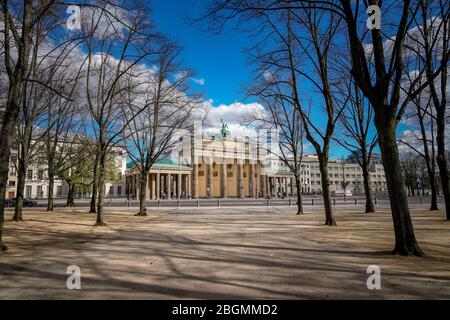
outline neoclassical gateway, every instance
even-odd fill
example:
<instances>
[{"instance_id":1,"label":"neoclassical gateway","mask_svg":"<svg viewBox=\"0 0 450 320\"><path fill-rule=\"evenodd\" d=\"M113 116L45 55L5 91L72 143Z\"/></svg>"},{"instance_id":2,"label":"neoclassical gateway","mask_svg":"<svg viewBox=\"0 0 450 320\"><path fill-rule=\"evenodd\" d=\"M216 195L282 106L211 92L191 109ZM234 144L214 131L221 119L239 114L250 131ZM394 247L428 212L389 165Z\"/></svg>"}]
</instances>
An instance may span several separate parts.
<instances>
[{"instance_id":1,"label":"neoclassical gateway","mask_svg":"<svg viewBox=\"0 0 450 320\"><path fill-rule=\"evenodd\" d=\"M156 162L150 171L146 193L146 198L152 200L164 199L205 198L245 198L293 196L295 195L294 178L287 170L273 170L270 159L267 155L267 151L257 143L252 141L248 138L243 139L231 138L224 136L203 136L197 137L181 138L176 147L171 160L164 159ZM127 171L126 178L127 193L134 197L139 196L139 170L132 168ZM264 158L262 154L265 150Z\"/></svg>"},{"instance_id":2,"label":"neoclassical gateway","mask_svg":"<svg viewBox=\"0 0 450 320\"><path fill-rule=\"evenodd\" d=\"M257 140L248 138L230 138L225 124L219 135L188 134L179 140L174 149L170 158L158 161L153 166L148 178L149 183L146 192L146 199L153 200L165 199L214 198L262 198L295 197L297 190L294 177L284 162L274 155L273 150L280 147L275 139L266 138ZM329 160L330 192L341 190L343 185L356 194L362 194L364 189L362 171L360 167L351 156L346 161L340 160ZM303 156L301 167L301 192L305 194L321 193L321 178L317 156ZM379 156L375 154L370 169L370 181L373 192L385 192L387 188L384 172ZM135 199L139 196L139 170L131 167L126 173L126 194Z\"/></svg>"}]
</instances>

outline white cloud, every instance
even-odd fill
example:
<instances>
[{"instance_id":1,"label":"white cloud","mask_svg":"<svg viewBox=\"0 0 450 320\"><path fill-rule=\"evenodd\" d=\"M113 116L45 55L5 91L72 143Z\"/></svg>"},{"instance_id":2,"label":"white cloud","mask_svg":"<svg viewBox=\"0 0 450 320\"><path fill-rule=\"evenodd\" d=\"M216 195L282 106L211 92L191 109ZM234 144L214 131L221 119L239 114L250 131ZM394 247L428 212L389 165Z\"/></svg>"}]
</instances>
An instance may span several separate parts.
<instances>
[{"instance_id":1,"label":"white cloud","mask_svg":"<svg viewBox=\"0 0 450 320\"><path fill-rule=\"evenodd\" d=\"M231 137L257 137L257 129L250 124L250 119L256 114L260 116L266 114L263 106L258 103L248 103L248 104L237 102L227 105L223 104L218 106L213 106L213 100L208 100L204 102L203 111L205 115L204 133L218 134L222 126L222 121L227 124Z\"/></svg>"},{"instance_id":2,"label":"white cloud","mask_svg":"<svg viewBox=\"0 0 450 320\"><path fill-rule=\"evenodd\" d=\"M201 86L205 85L205 79L201 78L192 78L192 81L197 84Z\"/></svg>"}]
</instances>

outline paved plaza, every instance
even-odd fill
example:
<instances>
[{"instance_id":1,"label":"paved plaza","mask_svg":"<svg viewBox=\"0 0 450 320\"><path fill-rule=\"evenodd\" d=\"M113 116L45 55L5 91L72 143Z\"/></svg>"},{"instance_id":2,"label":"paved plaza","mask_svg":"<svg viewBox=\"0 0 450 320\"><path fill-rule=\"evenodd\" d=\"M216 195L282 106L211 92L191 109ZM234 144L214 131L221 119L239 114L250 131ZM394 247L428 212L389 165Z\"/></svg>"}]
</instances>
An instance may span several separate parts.
<instances>
[{"instance_id":1,"label":"paved plaza","mask_svg":"<svg viewBox=\"0 0 450 320\"><path fill-rule=\"evenodd\" d=\"M135 210L110 208L105 217L108 227L93 227L95 217L84 209L62 210L52 213L47 213L38 209L25 211L23 223L10 222L13 211L6 211L5 241L10 250L0 257L0 299L254 299L306 299L310 298L329 299L382 299L450 298L450 223L444 220L444 212L431 213L422 209L412 211L417 238L427 256L423 258L390 256L394 244L391 214L385 208L375 214L365 214L357 210L343 212L343 207L336 208L337 227L322 227L324 216L319 210L308 210L304 216L295 216L295 207L255 207L231 208L150 208L148 217L134 217ZM369 290L366 286L368 265L378 265L381 269L381 290ZM71 264L81 268L81 290L68 290L66 284L68 276L67 269Z\"/></svg>"}]
</instances>

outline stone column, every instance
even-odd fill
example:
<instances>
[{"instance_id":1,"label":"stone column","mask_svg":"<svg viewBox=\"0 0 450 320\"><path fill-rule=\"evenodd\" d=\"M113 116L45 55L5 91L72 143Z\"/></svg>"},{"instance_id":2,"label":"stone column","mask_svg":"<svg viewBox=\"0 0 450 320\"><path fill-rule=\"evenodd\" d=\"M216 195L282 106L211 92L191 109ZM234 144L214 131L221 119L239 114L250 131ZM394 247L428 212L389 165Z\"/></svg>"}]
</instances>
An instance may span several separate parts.
<instances>
[{"instance_id":1,"label":"stone column","mask_svg":"<svg viewBox=\"0 0 450 320\"><path fill-rule=\"evenodd\" d=\"M285 180L285 189L286 197L291 197L291 194L289 192L289 180L291 179L286 177Z\"/></svg>"},{"instance_id":2,"label":"stone column","mask_svg":"<svg viewBox=\"0 0 450 320\"><path fill-rule=\"evenodd\" d=\"M192 198L197 199L198 197L198 164L194 164L193 167L191 182L192 182Z\"/></svg>"},{"instance_id":3,"label":"stone column","mask_svg":"<svg viewBox=\"0 0 450 320\"><path fill-rule=\"evenodd\" d=\"M267 196L267 180L266 182L267 176L260 176L261 181L262 185L261 192L262 192L262 196L265 197Z\"/></svg>"},{"instance_id":4,"label":"stone column","mask_svg":"<svg viewBox=\"0 0 450 320\"><path fill-rule=\"evenodd\" d=\"M172 189L171 182L171 174L167 174L166 177L166 183L167 195L167 199L171 199L171 193Z\"/></svg>"},{"instance_id":5,"label":"stone column","mask_svg":"<svg viewBox=\"0 0 450 320\"><path fill-rule=\"evenodd\" d=\"M177 176L177 198L180 199L181 199L181 195L182 187L181 189L182 179L182 175L179 173Z\"/></svg>"},{"instance_id":6,"label":"stone column","mask_svg":"<svg viewBox=\"0 0 450 320\"><path fill-rule=\"evenodd\" d=\"M140 174L136 175L136 193L135 195L137 200L139 200L140 190Z\"/></svg>"},{"instance_id":7,"label":"stone column","mask_svg":"<svg viewBox=\"0 0 450 320\"><path fill-rule=\"evenodd\" d=\"M278 198L279 188L279 179L278 177L274 177L274 188L275 198Z\"/></svg>"},{"instance_id":8,"label":"stone column","mask_svg":"<svg viewBox=\"0 0 450 320\"><path fill-rule=\"evenodd\" d=\"M254 164L249 162L249 194L251 198L255 198L255 180L254 178L255 166Z\"/></svg>"},{"instance_id":9,"label":"stone column","mask_svg":"<svg viewBox=\"0 0 450 320\"><path fill-rule=\"evenodd\" d=\"M244 187L243 180L244 182L243 175L243 164L238 163L238 197L240 198L244 198Z\"/></svg>"},{"instance_id":10,"label":"stone column","mask_svg":"<svg viewBox=\"0 0 450 320\"><path fill-rule=\"evenodd\" d=\"M227 178L228 180L227 173L227 165L224 160L224 162L221 166L222 168L221 172L222 176L221 181L221 197L223 198L227 198Z\"/></svg>"},{"instance_id":11,"label":"stone column","mask_svg":"<svg viewBox=\"0 0 450 320\"><path fill-rule=\"evenodd\" d=\"M150 194L151 180L150 182L151 175L149 174L147 174L147 183L145 192L146 196L146 200L150 200Z\"/></svg>"},{"instance_id":12,"label":"stone column","mask_svg":"<svg viewBox=\"0 0 450 320\"><path fill-rule=\"evenodd\" d=\"M155 187L155 191L156 195L155 199L158 200L160 199L160 184L161 178L160 173L157 173L156 176Z\"/></svg>"},{"instance_id":13,"label":"stone column","mask_svg":"<svg viewBox=\"0 0 450 320\"><path fill-rule=\"evenodd\" d=\"M188 174L186 176L186 194L187 198L188 198L192 197L191 190L191 176L192 175Z\"/></svg>"},{"instance_id":14,"label":"stone column","mask_svg":"<svg viewBox=\"0 0 450 320\"><path fill-rule=\"evenodd\" d=\"M294 189L295 191L294 187L294 183L295 179L293 178L289 179L291 180L291 195L293 198L294 194Z\"/></svg>"},{"instance_id":15,"label":"stone column","mask_svg":"<svg viewBox=\"0 0 450 320\"><path fill-rule=\"evenodd\" d=\"M208 173L207 178L207 188L209 189L209 193L207 190L207 198L213 198L213 163L208 163L207 169Z\"/></svg>"},{"instance_id":16,"label":"stone column","mask_svg":"<svg viewBox=\"0 0 450 320\"><path fill-rule=\"evenodd\" d=\"M156 199L156 183L155 174L150 174L151 182L150 180L151 186L151 199L154 200Z\"/></svg>"}]
</instances>

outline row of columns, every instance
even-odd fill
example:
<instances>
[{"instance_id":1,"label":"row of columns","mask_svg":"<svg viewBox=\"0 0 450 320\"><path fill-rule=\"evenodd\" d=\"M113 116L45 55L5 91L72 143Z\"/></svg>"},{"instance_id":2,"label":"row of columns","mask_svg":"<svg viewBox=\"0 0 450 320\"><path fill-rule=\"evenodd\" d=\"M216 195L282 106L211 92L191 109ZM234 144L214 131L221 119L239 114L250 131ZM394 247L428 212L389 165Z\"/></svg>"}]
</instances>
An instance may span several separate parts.
<instances>
[{"instance_id":1,"label":"row of columns","mask_svg":"<svg viewBox=\"0 0 450 320\"><path fill-rule=\"evenodd\" d=\"M296 194L295 181L293 177L274 177L266 176L262 178L263 188L263 194L266 198L267 196L274 197L283 196L292 197Z\"/></svg>"},{"instance_id":2,"label":"row of columns","mask_svg":"<svg viewBox=\"0 0 450 320\"><path fill-rule=\"evenodd\" d=\"M223 199L228 197L228 184L227 163L222 163L220 170L220 195ZM214 194L214 174L214 168L213 164L207 164L206 185L206 194L207 198L212 198ZM256 199L258 186L255 177L255 164L249 164L249 196ZM237 175L238 179L237 182L238 198L244 198L244 164L237 164ZM199 165L195 164L193 167L192 176L192 198L199 198L198 185L198 177Z\"/></svg>"},{"instance_id":3,"label":"row of columns","mask_svg":"<svg viewBox=\"0 0 450 320\"><path fill-rule=\"evenodd\" d=\"M182 173L150 173L148 178L146 192L146 199L151 200L168 199L175 198L180 199L182 195L187 198L191 197L191 175ZM134 175L129 183L131 184L129 193L138 198L140 185L140 175Z\"/></svg>"}]
</instances>

